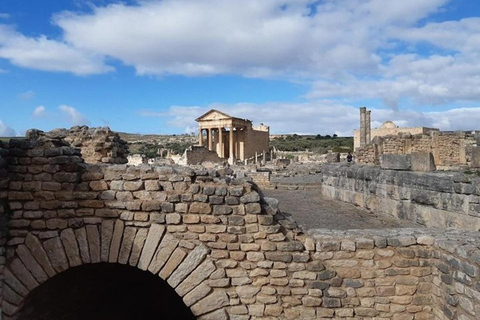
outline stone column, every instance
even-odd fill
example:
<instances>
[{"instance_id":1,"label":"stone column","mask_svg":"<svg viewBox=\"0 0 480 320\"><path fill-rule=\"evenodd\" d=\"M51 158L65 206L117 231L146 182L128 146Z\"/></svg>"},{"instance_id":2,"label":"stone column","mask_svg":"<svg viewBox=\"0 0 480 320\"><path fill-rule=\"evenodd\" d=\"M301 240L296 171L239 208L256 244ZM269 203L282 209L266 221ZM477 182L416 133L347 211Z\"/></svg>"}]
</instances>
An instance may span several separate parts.
<instances>
[{"instance_id":1,"label":"stone column","mask_svg":"<svg viewBox=\"0 0 480 320\"><path fill-rule=\"evenodd\" d=\"M360 147L363 147L366 143L366 130L365 126L366 118L366 107L361 107L360 110Z\"/></svg>"},{"instance_id":2,"label":"stone column","mask_svg":"<svg viewBox=\"0 0 480 320\"><path fill-rule=\"evenodd\" d=\"M218 148L219 148L217 153L220 158L224 158L224 154L223 137L223 128L219 127L218 129L219 131Z\"/></svg>"},{"instance_id":3,"label":"stone column","mask_svg":"<svg viewBox=\"0 0 480 320\"><path fill-rule=\"evenodd\" d=\"M366 144L369 144L371 141L371 110L367 110L366 113L366 121L365 119L366 127Z\"/></svg>"},{"instance_id":4,"label":"stone column","mask_svg":"<svg viewBox=\"0 0 480 320\"><path fill-rule=\"evenodd\" d=\"M208 130L208 150L212 151L213 147L212 149L212 130L210 127Z\"/></svg>"},{"instance_id":5,"label":"stone column","mask_svg":"<svg viewBox=\"0 0 480 320\"><path fill-rule=\"evenodd\" d=\"M199 146L203 146L203 137L202 133L203 129L199 128L199 138L198 136L199 142Z\"/></svg>"},{"instance_id":6,"label":"stone column","mask_svg":"<svg viewBox=\"0 0 480 320\"><path fill-rule=\"evenodd\" d=\"M233 126L230 127L229 136L229 163L232 164L234 163L234 147L233 130Z\"/></svg>"}]
</instances>

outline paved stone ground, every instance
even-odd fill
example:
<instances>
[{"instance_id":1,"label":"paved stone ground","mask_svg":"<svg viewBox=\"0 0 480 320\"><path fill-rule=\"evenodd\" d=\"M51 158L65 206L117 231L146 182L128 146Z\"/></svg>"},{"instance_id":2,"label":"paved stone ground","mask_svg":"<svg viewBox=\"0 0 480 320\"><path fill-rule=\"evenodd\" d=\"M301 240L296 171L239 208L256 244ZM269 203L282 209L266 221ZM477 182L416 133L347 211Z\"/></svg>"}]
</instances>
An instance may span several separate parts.
<instances>
[{"instance_id":1,"label":"paved stone ground","mask_svg":"<svg viewBox=\"0 0 480 320\"><path fill-rule=\"evenodd\" d=\"M322 196L318 190L261 190L266 197L272 197L279 200L279 208L284 213L291 214L293 218L304 231L317 228L326 229L342 230L353 229L370 229L423 227L413 222L398 219L392 216L385 216L372 213L365 209L357 207L351 204L328 198Z\"/></svg>"}]
</instances>

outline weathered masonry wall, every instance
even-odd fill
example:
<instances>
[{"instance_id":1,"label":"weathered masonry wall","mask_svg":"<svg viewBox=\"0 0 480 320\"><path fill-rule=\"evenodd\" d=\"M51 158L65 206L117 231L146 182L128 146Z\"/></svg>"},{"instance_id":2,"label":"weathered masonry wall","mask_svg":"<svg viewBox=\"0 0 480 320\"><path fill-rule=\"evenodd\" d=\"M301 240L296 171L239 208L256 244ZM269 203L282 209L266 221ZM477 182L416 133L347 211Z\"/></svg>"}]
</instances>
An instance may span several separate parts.
<instances>
[{"instance_id":1,"label":"weathered masonry wall","mask_svg":"<svg viewBox=\"0 0 480 320\"><path fill-rule=\"evenodd\" d=\"M356 161L362 164L378 164L380 155L385 154L410 154L413 152L432 152L435 164L438 168L446 168L458 166L465 166L478 167L480 163L480 159L477 160L479 137L478 133L474 134L467 134L464 132L439 132L433 131L428 134L415 134L417 135L405 134L391 135L383 137L378 137L369 144L355 151Z\"/></svg>"},{"instance_id":2,"label":"weathered masonry wall","mask_svg":"<svg viewBox=\"0 0 480 320\"><path fill-rule=\"evenodd\" d=\"M355 165L324 165L322 168L323 178L322 193L327 196L355 204L375 212L392 215L400 218L415 221L428 227L441 228L453 227L452 228L478 231L480 227L480 177L474 174L436 172L424 173L405 171L383 170L378 167Z\"/></svg>"},{"instance_id":3,"label":"weathered masonry wall","mask_svg":"<svg viewBox=\"0 0 480 320\"><path fill-rule=\"evenodd\" d=\"M87 126L75 126L69 129L57 129L44 133L43 131L32 129L27 132L27 138L35 139L41 136L46 136L56 140L63 139L71 146L80 150L83 160L88 163L99 163L122 164L127 163L128 147L127 142L123 141L117 133L112 131L109 127L102 127L90 128Z\"/></svg>"},{"instance_id":4,"label":"weathered masonry wall","mask_svg":"<svg viewBox=\"0 0 480 320\"><path fill-rule=\"evenodd\" d=\"M86 165L78 152L60 139L40 135L37 140L14 141L0 148L1 154L8 154L8 189L0 194L7 197L12 216L9 226L4 277L2 312L4 319L16 319L26 298L32 290L60 272L83 264L103 262L127 264L160 276L172 287L199 319L271 320L276 319L320 319L325 318L348 319L475 319L480 313L479 256L477 232L437 232L430 230L388 230L383 233L333 233L323 230L316 234L304 235L294 222L277 211L274 199L261 199L255 187L240 180L228 183L214 171L181 167L165 167L113 165Z\"/></svg>"}]
</instances>

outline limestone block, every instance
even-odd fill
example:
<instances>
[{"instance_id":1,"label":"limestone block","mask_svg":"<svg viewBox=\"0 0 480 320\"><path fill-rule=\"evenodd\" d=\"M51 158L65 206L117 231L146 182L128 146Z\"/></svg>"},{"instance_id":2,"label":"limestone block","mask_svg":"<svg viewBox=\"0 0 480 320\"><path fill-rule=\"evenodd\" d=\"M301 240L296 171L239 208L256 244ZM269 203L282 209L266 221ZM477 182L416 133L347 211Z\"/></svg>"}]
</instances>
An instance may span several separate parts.
<instances>
[{"instance_id":1,"label":"limestone block","mask_svg":"<svg viewBox=\"0 0 480 320\"><path fill-rule=\"evenodd\" d=\"M165 226L157 224L153 224L151 226L143 248L142 253L139 260L138 267L142 270L147 270L148 267L154 255L158 245L165 231Z\"/></svg>"},{"instance_id":2,"label":"limestone block","mask_svg":"<svg viewBox=\"0 0 480 320\"><path fill-rule=\"evenodd\" d=\"M199 301L190 308L193 314L197 316L202 315L221 308L227 306L229 303L229 299L227 295L224 291L216 291L211 294L203 299ZM210 319L219 319L217 318L207 318ZM224 318L227 319L229 318Z\"/></svg>"},{"instance_id":3,"label":"limestone block","mask_svg":"<svg viewBox=\"0 0 480 320\"><path fill-rule=\"evenodd\" d=\"M471 167L476 168L480 168L480 145L477 141L477 145L478 146L472 147L472 158ZM480 134L477 135L480 137Z\"/></svg>"},{"instance_id":4,"label":"limestone block","mask_svg":"<svg viewBox=\"0 0 480 320\"><path fill-rule=\"evenodd\" d=\"M126 264L128 262L128 258L132 249L134 238L135 240L135 234L137 233L137 229L132 227L127 227L124 232L123 237L122 243L120 247L120 251L118 257L118 262L122 264Z\"/></svg>"},{"instance_id":5,"label":"limestone block","mask_svg":"<svg viewBox=\"0 0 480 320\"><path fill-rule=\"evenodd\" d=\"M380 166L382 169L393 170L410 170L411 168L411 156L409 155L393 154L384 154L380 155Z\"/></svg>"},{"instance_id":6,"label":"limestone block","mask_svg":"<svg viewBox=\"0 0 480 320\"><path fill-rule=\"evenodd\" d=\"M69 261L70 266L73 267L81 265L82 263L79 250L77 243L76 237L74 232L73 229L69 228L70 229L63 230L60 235L61 240L65 249L66 254Z\"/></svg>"},{"instance_id":7,"label":"limestone block","mask_svg":"<svg viewBox=\"0 0 480 320\"><path fill-rule=\"evenodd\" d=\"M430 152L412 152L410 156L411 158L411 170L414 171L427 172L436 170L436 166L435 166L433 154ZM480 157L479 159L480 162ZM480 152L479 155L480 156Z\"/></svg>"},{"instance_id":8,"label":"limestone block","mask_svg":"<svg viewBox=\"0 0 480 320\"><path fill-rule=\"evenodd\" d=\"M56 273L51 264L46 252L38 238L32 235L33 234L28 234L25 240L25 243L30 250L30 251L40 265L41 265L43 269L48 275L50 277L54 276Z\"/></svg>"},{"instance_id":9,"label":"limestone block","mask_svg":"<svg viewBox=\"0 0 480 320\"><path fill-rule=\"evenodd\" d=\"M35 259L26 245L21 245L17 247L17 253L19 257L23 263L36 279L39 283L41 283L47 280L48 276L40 265Z\"/></svg>"},{"instance_id":10,"label":"limestone block","mask_svg":"<svg viewBox=\"0 0 480 320\"><path fill-rule=\"evenodd\" d=\"M206 260L185 279L175 290L180 296L183 296L194 288L198 285L204 280L209 277L212 272L214 272L216 268L212 261Z\"/></svg>"},{"instance_id":11,"label":"limestone block","mask_svg":"<svg viewBox=\"0 0 480 320\"><path fill-rule=\"evenodd\" d=\"M30 291L37 287L39 284L29 271L21 261L20 259L14 259L11 263L10 265L11 271L15 274L16 278L22 282L25 287Z\"/></svg>"},{"instance_id":12,"label":"limestone block","mask_svg":"<svg viewBox=\"0 0 480 320\"><path fill-rule=\"evenodd\" d=\"M112 220L104 220L102 221L101 230L101 261L103 262L107 262L108 260L109 253L111 240L112 238L114 225L114 221Z\"/></svg>"},{"instance_id":13,"label":"limestone block","mask_svg":"<svg viewBox=\"0 0 480 320\"><path fill-rule=\"evenodd\" d=\"M22 296L25 297L28 295L29 291L17 278L9 269L5 269L4 272L4 280L6 284L10 287L16 292Z\"/></svg>"},{"instance_id":14,"label":"limestone block","mask_svg":"<svg viewBox=\"0 0 480 320\"><path fill-rule=\"evenodd\" d=\"M78 244L81 258L82 258L83 263L90 263L90 255L88 245L87 237L85 228L75 229L75 233L77 240Z\"/></svg>"},{"instance_id":15,"label":"limestone block","mask_svg":"<svg viewBox=\"0 0 480 320\"><path fill-rule=\"evenodd\" d=\"M61 272L66 270L70 267L61 241L59 237L55 237L44 242L43 245L53 267L57 272Z\"/></svg>"},{"instance_id":16,"label":"limestone block","mask_svg":"<svg viewBox=\"0 0 480 320\"><path fill-rule=\"evenodd\" d=\"M86 231L89 249L90 249L90 259L91 263L99 263L100 261L100 237L97 226L95 225L87 225L86 227Z\"/></svg>"},{"instance_id":17,"label":"limestone block","mask_svg":"<svg viewBox=\"0 0 480 320\"><path fill-rule=\"evenodd\" d=\"M209 251L209 249L202 245L195 248L178 267L172 274L167 281L173 288L176 288L192 271L196 269L199 264L204 260Z\"/></svg>"},{"instance_id":18,"label":"limestone block","mask_svg":"<svg viewBox=\"0 0 480 320\"><path fill-rule=\"evenodd\" d=\"M163 279L167 279L176 269L184 259L187 255L187 252L180 248L176 248L174 252L173 252L168 260L165 265L159 273L159 276Z\"/></svg>"},{"instance_id":19,"label":"limestone block","mask_svg":"<svg viewBox=\"0 0 480 320\"><path fill-rule=\"evenodd\" d=\"M340 162L340 153L336 152L331 152L326 155L326 162L329 163L333 163Z\"/></svg>"},{"instance_id":20,"label":"limestone block","mask_svg":"<svg viewBox=\"0 0 480 320\"><path fill-rule=\"evenodd\" d=\"M148 233L148 229L142 228L143 229L139 229L135 236L135 237L129 261L129 265L134 266L136 266L138 262L141 253Z\"/></svg>"},{"instance_id":21,"label":"limestone block","mask_svg":"<svg viewBox=\"0 0 480 320\"><path fill-rule=\"evenodd\" d=\"M183 297L183 300L185 304L189 307L197 302L202 299L209 294L212 290L209 286L203 282Z\"/></svg>"},{"instance_id":22,"label":"limestone block","mask_svg":"<svg viewBox=\"0 0 480 320\"><path fill-rule=\"evenodd\" d=\"M158 273L162 268L170 257L179 244L179 240L178 240L173 236L167 232L163 238L155 253L155 254L148 268L148 270L154 274Z\"/></svg>"},{"instance_id":23,"label":"limestone block","mask_svg":"<svg viewBox=\"0 0 480 320\"><path fill-rule=\"evenodd\" d=\"M118 259L122 238L124 231L124 222L120 220L116 220L114 230L110 247L109 256L108 261L111 263L116 263Z\"/></svg>"}]
</instances>

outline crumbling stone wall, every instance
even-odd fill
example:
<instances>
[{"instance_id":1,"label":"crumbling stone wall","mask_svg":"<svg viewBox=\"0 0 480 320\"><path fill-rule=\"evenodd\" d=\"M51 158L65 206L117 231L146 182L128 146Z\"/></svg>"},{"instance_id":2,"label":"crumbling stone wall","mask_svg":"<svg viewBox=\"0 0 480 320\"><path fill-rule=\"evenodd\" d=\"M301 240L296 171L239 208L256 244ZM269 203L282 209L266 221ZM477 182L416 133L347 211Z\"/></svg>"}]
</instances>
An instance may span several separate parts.
<instances>
[{"instance_id":1,"label":"crumbling stone wall","mask_svg":"<svg viewBox=\"0 0 480 320\"><path fill-rule=\"evenodd\" d=\"M464 132L441 132L433 131L428 134L420 134L414 135L402 133L401 134L375 138L371 143L355 151L356 161L358 163L372 165L378 164L380 155L385 154L410 154L413 152L429 152L433 153L435 165L439 168L448 168L462 166L471 166L475 163L472 158L473 154L473 149L478 147L475 134L468 134Z\"/></svg>"},{"instance_id":2,"label":"crumbling stone wall","mask_svg":"<svg viewBox=\"0 0 480 320\"><path fill-rule=\"evenodd\" d=\"M384 170L377 167L354 165L350 166L342 165L324 165L322 170L323 178L322 193L327 196L349 202L379 213L392 215L402 219L408 219L429 227L442 228L452 227L457 229L480 230L480 177L474 174L437 172L433 173L419 173L406 171Z\"/></svg>"},{"instance_id":3,"label":"crumbling stone wall","mask_svg":"<svg viewBox=\"0 0 480 320\"><path fill-rule=\"evenodd\" d=\"M211 151L204 147L194 146L190 148L186 149L179 162L179 164L184 165L199 165L204 162L221 163L225 162L225 159L220 158L215 151Z\"/></svg>"},{"instance_id":4,"label":"crumbling stone wall","mask_svg":"<svg viewBox=\"0 0 480 320\"><path fill-rule=\"evenodd\" d=\"M8 145L0 141L0 275L4 275L4 270L6 258L5 256L6 250L6 246L8 226L8 221L10 217L10 211L8 202L7 197L8 197L8 193L7 189L9 184L9 180L7 168L8 163L7 162L9 155ZM4 288L3 283L3 277L0 277L0 305L3 301L3 292ZM1 307L0 310L1 313Z\"/></svg>"},{"instance_id":5,"label":"crumbling stone wall","mask_svg":"<svg viewBox=\"0 0 480 320\"><path fill-rule=\"evenodd\" d=\"M27 134L27 138L32 138L36 136L43 135L56 139L63 139L71 146L81 150L82 157L86 163L99 163L122 164L127 163L128 147L127 142L123 141L117 133L112 131L109 127L102 127L90 128L87 126L75 126L69 129L56 129L46 133L36 130L30 130Z\"/></svg>"},{"instance_id":6,"label":"crumbling stone wall","mask_svg":"<svg viewBox=\"0 0 480 320\"><path fill-rule=\"evenodd\" d=\"M446 312L433 304L434 298L439 307L451 301L436 295L431 281L448 279L438 274L436 263L446 249L436 245L436 236L454 242L460 235L417 230L388 230L383 233L351 234L333 234L324 230L305 236L293 221L278 211L274 200L261 198L254 186L240 180L229 183L219 175L202 168L140 166L85 164L77 151L62 141L45 135L35 140L10 144L8 201L13 213L8 237L3 308L4 319L14 319L29 292L58 273L82 264L104 262L127 264L157 274L171 286L199 319L316 319L320 318L361 319L378 317L386 319L445 319ZM461 303L449 307L456 315L473 320L475 315L467 305L478 305L478 262L469 250L464 250L468 263L473 269L471 290L456 294ZM440 270L453 278L461 276L454 267ZM478 241L478 235L462 232L462 236ZM442 283L433 282L435 286L443 290ZM461 254L455 249L451 254L456 257Z\"/></svg>"}]
</instances>

